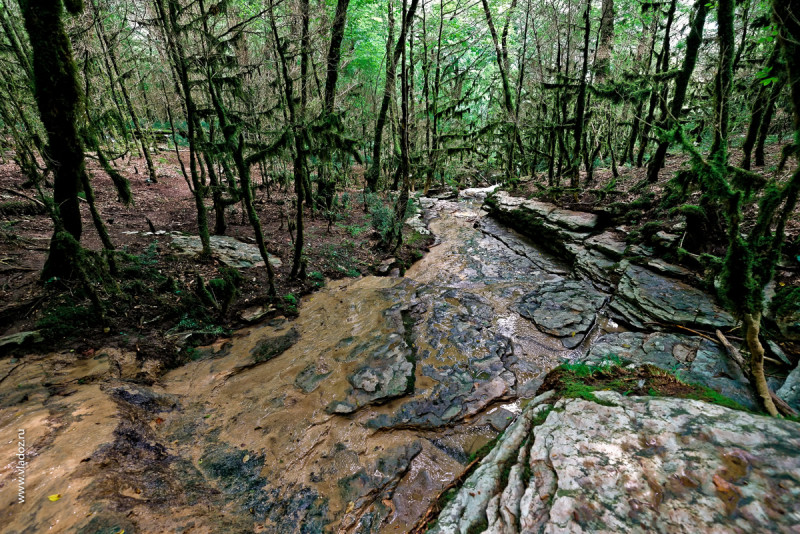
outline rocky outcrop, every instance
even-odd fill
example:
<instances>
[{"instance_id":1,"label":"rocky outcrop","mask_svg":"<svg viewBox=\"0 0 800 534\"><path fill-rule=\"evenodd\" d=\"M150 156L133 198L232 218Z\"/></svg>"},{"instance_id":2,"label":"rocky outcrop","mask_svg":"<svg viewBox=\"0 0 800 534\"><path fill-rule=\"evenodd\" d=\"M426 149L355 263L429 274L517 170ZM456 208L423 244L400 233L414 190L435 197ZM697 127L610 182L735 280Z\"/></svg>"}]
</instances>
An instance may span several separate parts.
<instances>
[{"instance_id":1,"label":"rocky outcrop","mask_svg":"<svg viewBox=\"0 0 800 534\"><path fill-rule=\"evenodd\" d=\"M800 502L795 498L800 490L800 425L692 400L645 397L626 397L614 392L594 392L602 404L580 399L562 399L550 408L541 397L530 403L440 514L432 533L598 532L793 532L800 520Z\"/></svg>"},{"instance_id":2,"label":"rocky outcrop","mask_svg":"<svg viewBox=\"0 0 800 534\"><path fill-rule=\"evenodd\" d=\"M796 410L800 411L800 365L798 365L788 376L781 388L776 391L776 394Z\"/></svg>"},{"instance_id":3,"label":"rocky outcrop","mask_svg":"<svg viewBox=\"0 0 800 534\"><path fill-rule=\"evenodd\" d=\"M602 228L600 217L594 214L563 210L544 202L513 197L501 190L486 198L491 215L513 227L536 242L571 262L576 275L613 294L609 305L616 319L637 328L653 328L655 323L710 329L731 327L735 322L731 315L719 306L711 295L698 289L688 282L696 282L694 274L679 266L669 264L652 256L652 251L645 248L625 245L623 236L617 231ZM638 265L626 260L625 256L636 257Z\"/></svg>"},{"instance_id":4,"label":"rocky outcrop","mask_svg":"<svg viewBox=\"0 0 800 534\"><path fill-rule=\"evenodd\" d=\"M348 376L348 382L352 386L347 399L334 401L325 409L330 413L350 413L365 405L386 400L403 395L413 388L414 365L410 348L406 344L402 336L395 334L391 334L383 345L367 356L364 363Z\"/></svg>"},{"instance_id":5,"label":"rocky outcrop","mask_svg":"<svg viewBox=\"0 0 800 534\"><path fill-rule=\"evenodd\" d=\"M595 339L585 359L586 363L597 365L615 356L636 365L651 364L676 374L683 380L707 386L734 400L746 408L756 410L757 405L749 383L738 368L715 343L701 337L680 335L661 332L646 333L634 332L615 332L604 334Z\"/></svg>"}]
</instances>

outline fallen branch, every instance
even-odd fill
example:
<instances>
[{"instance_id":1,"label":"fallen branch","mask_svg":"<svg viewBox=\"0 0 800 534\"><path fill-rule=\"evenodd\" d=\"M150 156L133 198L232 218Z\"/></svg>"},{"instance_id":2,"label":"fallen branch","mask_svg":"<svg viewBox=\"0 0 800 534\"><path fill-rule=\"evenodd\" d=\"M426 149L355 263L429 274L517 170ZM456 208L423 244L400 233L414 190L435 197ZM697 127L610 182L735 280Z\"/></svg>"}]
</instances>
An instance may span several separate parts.
<instances>
[{"instance_id":1,"label":"fallen branch","mask_svg":"<svg viewBox=\"0 0 800 534\"><path fill-rule=\"evenodd\" d=\"M750 369L745 360L737 348L730 343L720 330L716 330L717 337L729 356L737 365L748 380L751 381L751 374ZM782 399L775 394L772 390L768 390L775 406L782 415L787 416L795 417L799 414Z\"/></svg>"},{"instance_id":2,"label":"fallen branch","mask_svg":"<svg viewBox=\"0 0 800 534\"><path fill-rule=\"evenodd\" d=\"M47 208L43 202L36 198L11 188L2 188L3 191L7 192L26 199L43 208Z\"/></svg>"}]
</instances>

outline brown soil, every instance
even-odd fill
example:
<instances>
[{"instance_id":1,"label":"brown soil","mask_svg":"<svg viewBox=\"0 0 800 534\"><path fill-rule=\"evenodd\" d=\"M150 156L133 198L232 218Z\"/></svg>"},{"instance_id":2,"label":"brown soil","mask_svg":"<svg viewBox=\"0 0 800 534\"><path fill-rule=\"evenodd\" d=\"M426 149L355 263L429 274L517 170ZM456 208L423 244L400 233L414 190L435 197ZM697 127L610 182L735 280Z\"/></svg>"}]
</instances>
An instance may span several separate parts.
<instances>
[{"instance_id":1,"label":"brown soil","mask_svg":"<svg viewBox=\"0 0 800 534\"><path fill-rule=\"evenodd\" d=\"M294 217L293 191L273 182L265 186L257 175L253 180L260 184L255 201L270 254L277 256L283 263L276 273L277 298L271 300L267 294L267 274L264 268L241 269L242 279L238 297L225 315L210 309L198 320L192 320L197 304L195 292L198 273L206 282L220 276L221 261L200 262L196 258L174 254L169 248L170 236L149 234L148 218L156 230L197 235L197 224L193 198L173 151L155 155L159 182L148 183L144 161L133 157L115 162L121 172L129 179L135 205L125 206L119 202L112 182L93 159L87 161L97 202L115 247L135 257L119 261L124 274L119 280L124 296L107 295L107 324L101 324L84 310L89 307L75 284L61 281L40 282L39 278L54 226L42 208L24 197L36 197L35 189L22 189L25 178L13 163L0 166L0 335L36 329L48 314L62 328L35 348L44 351L55 346L73 348L78 352L91 351L100 346L136 347L143 358L156 357L169 365L177 364L175 347L179 330L194 330L193 343L208 342L225 330L245 325L240 317L242 310L260 305L273 309L264 319L280 314L291 316L297 314L296 299L324 285L324 280L371 273L391 254L379 247L379 235L371 226L360 192L349 189L349 207L337 210L333 225L320 213L305 212L305 252L309 277L305 280L290 279L294 244L288 230L288 219ZM227 235L254 244L253 231L239 204L227 208ZM401 247L392 266L403 270L422 254L433 241L427 237ZM81 203L84 228L81 244L92 251L101 250L101 244L90 218L86 202ZM209 210L210 225L213 225L213 211Z\"/></svg>"}]
</instances>

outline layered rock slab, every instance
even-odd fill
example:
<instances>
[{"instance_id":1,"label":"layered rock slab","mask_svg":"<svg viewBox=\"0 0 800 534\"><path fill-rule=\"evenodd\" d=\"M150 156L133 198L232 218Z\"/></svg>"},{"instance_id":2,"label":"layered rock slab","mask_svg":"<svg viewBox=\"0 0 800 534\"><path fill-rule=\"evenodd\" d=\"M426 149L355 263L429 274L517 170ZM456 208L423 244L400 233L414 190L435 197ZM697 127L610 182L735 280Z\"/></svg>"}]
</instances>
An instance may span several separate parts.
<instances>
[{"instance_id":1,"label":"layered rock slab","mask_svg":"<svg viewBox=\"0 0 800 534\"><path fill-rule=\"evenodd\" d=\"M549 532L795 532L800 520L800 425L687 399L628 397L609 391L595 393L604 405L580 399L563 399L557 402L542 424L534 427L537 412L543 416L544 405L535 402L528 406L440 515L432 533L476 532L507 533Z\"/></svg>"},{"instance_id":2,"label":"layered rock slab","mask_svg":"<svg viewBox=\"0 0 800 534\"><path fill-rule=\"evenodd\" d=\"M618 313L628 322L639 328L643 328L651 322L657 322L689 327L710 328L726 328L735 325L733 317L726 311L717 305L712 296L683 282L659 274L640 266L628 264L622 274L611 308Z\"/></svg>"}]
</instances>

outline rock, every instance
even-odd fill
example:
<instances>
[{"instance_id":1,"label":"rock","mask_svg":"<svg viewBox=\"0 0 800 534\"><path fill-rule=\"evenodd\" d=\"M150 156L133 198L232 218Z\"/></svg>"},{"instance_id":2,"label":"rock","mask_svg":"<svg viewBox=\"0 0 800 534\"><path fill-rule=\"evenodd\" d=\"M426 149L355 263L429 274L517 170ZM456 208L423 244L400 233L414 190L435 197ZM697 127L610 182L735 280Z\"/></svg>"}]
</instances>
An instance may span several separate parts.
<instances>
[{"instance_id":1,"label":"rock","mask_svg":"<svg viewBox=\"0 0 800 534\"><path fill-rule=\"evenodd\" d=\"M0 353L7 351L15 347L23 346L29 344L34 344L43 341L43 338L39 330L27 331L6 335L0 338Z\"/></svg>"},{"instance_id":2,"label":"rock","mask_svg":"<svg viewBox=\"0 0 800 534\"><path fill-rule=\"evenodd\" d=\"M413 388L413 380L415 367L411 351L401 335L394 333L389 335L385 343L367 356L365 363L349 375L347 379L352 387L346 399L336 399L325 409L329 413L351 413L361 407L376 402L382 402L409 393Z\"/></svg>"},{"instance_id":3,"label":"rock","mask_svg":"<svg viewBox=\"0 0 800 534\"><path fill-rule=\"evenodd\" d=\"M641 266L629 264L624 270L614 298L611 303L611 308L620 314L625 321L639 328L644 328L648 323L655 322L698 328L729 328L735 324L733 317L726 311L718 306L710 295L683 282L657 274Z\"/></svg>"},{"instance_id":4,"label":"rock","mask_svg":"<svg viewBox=\"0 0 800 534\"><path fill-rule=\"evenodd\" d=\"M597 226L599 219L594 214L564 210L547 203L510 196L507 192L500 191L486 197L485 204L492 216L509 225L541 246L558 255L572 260L575 254L566 249L567 244L581 244Z\"/></svg>"},{"instance_id":5,"label":"rock","mask_svg":"<svg viewBox=\"0 0 800 534\"><path fill-rule=\"evenodd\" d=\"M539 330L545 333L562 338L562 344L567 348L574 348L582 342L586 334L594 323L598 311L605 300L605 295L595 290L589 285L583 282L570 280L544 287L522 297L517 307L520 314L534 322Z\"/></svg>"},{"instance_id":6,"label":"rock","mask_svg":"<svg viewBox=\"0 0 800 534\"><path fill-rule=\"evenodd\" d=\"M390 270L397 262L396 258L391 257L384 260L375 268L378 273L383 274L387 274Z\"/></svg>"},{"instance_id":7,"label":"rock","mask_svg":"<svg viewBox=\"0 0 800 534\"><path fill-rule=\"evenodd\" d=\"M442 511L431 533L496 532L646 532L655 529L662 532L793 532L800 520L800 502L795 497L800 488L800 425L693 400L646 397L625 397L613 391L595 392L604 405L580 399L560 399L549 413L541 403L530 403ZM548 414L542 425L534 426L536 414Z\"/></svg>"},{"instance_id":8,"label":"rock","mask_svg":"<svg viewBox=\"0 0 800 534\"><path fill-rule=\"evenodd\" d=\"M716 344L703 338L658 332L648 334L636 332L619 332L604 334L596 339L583 361L596 365L614 355L637 365L650 364L675 373L682 379L709 387L730 398L749 409L757 409L756 401L749 383L742 375L739 369Z\"/></svg>"},{"instance_id":9,"label":"rock","mask_svg":"<svg viewBox=\"0 0 800 534\"><path fill-rule=\"evenodd\" d=\"M457 190L450 187L442 187L440 188L432 188L427 191L426 197L431 198L438 200L451 200L457 198L458 194Z\"/></svg>"},{"instance_id":10,"label":"rock","mask_svg":"<svg viewBox=\"0 0 800 534\"><path fill-rule=\"evenodd\" d=\"M594 249L615 259L622 259L623 256L627 247L626 243L621 239L616 236L618 235L610 230L589 238L585 242L586 246Z\"/></svg>"},{"instance_id":11,"label":"rock","mask_svg":"<svg viewBox=\"0 0 800 534\"><path fill-rule=\"evenodd\" d=\"M496 184L491 186L482 188L469 188L461 190L458 195L461 198L472 198L481 200L485 199L487 195L492 193L502 185L500 184Z\"/></svg>"},{"instance_id":12,"label":"rock","mask_svg":"<svg viewBox=\"0 0 800 534\"><path fill-rule=\"evenodd\" d=\"M251 324L257 323L274 311L275 311L275 308L271 306L263 306L255 306L244 309L240 313L240 318L245 322Z\"/></svg>"},{"instance_id":13,"label":"rock","mask_svg":"<svg viewBox=\"0 0 800 534\"><path fill-rule=\"evenodd\" d=\"M574 211L556 208L547 215L548 220L568 230L576 232L588 232L593 230L597 227L599 219L597 215L585 212Z\"/></svg>"},{"instance_id":14,"label":"rock","mask_svg":"<svg viewBox=\"0 0 800 534\"><path fill-rule=\"evenodd\" d=\"M790 310L774 317L775 322L780 332L782 338L795 341L800 341L800 310Z\"/></svg>"},{"instance_id":15,"label":"rock","mask_svg":"<svg viewBox=\"0 0 800 534\"><path fill-rule=\"evenodd\" d=\"M307 394L313 392L318 387L321 382L331 374L331 372L320 369L316 364L309 364L296 376L295 385Z\"/></svg>"},{"instance_id":16,"label":"rock","mask_svg":"<svg viewBox=\"0 0 800 534\"><path fill-rule=\"evenodd\" d=\"M254 363L259 363L268 361L278 356L287 350L299 340L300 336L299 332L293 327L284 334L267 338L259 341L251 351Z\"/></svg>"},{"instance_id":17,"label":"rock","mask_svg":"<svg viewBox=\"0 0 800 534\"><path fill-rule=\"evenodd\" d=\"M497 431L501 432L505 430L515 418L515 414L503 407L491 410L483 416L481 418L478 424L488 424Z\"/></svg>"},{"instance_id":18,"label":"rock","mask_svg":"<svg viewBox=\"0 0 800 534\"><path fill-rule=\"evenodd\" d=\"M233 237L215 235L210 237L210 242L213 254L228 266L239 268L247 268L264 266L264 262L256 245L244 243ZM178 254L193 255L199 254L202 249L199 236L195 236L173 233L170 247L175 250ZM280 267L282 263L280 259L274 256L269 255L270 263L276 268Z\"/></svg>"},{"instance_id":19,"label":"rock","mask_svg":"<svg viewBox=\"0 0 800 534\"><path fill-rule=\"evenodd\" d=\"M413 461L422 450L422 445L418 440L405 445L401 445L388 450L375 461L373 465L369 465L350 475L339 479L337 483L342 500L350 503L340 524L341 531L352 531L366 534L376 532L393 510L385 506L385 502L392 498L395 489L400 481L410 469Z\"/></svg>"},{"instance_id":20,"label":"rock","mask_svg":"<svg viewBox=\"0 0 800 534\"><path fill-rule=\"evenodd\" d=\"M419 234L424 235L432 235L426 224L421 213L418 213L411 217L406 220L406 224Z\"/></svg>"},{"instance_id":21,"label":"rock","mask_svg":"<svg viewBox=\"0 0 800 534\"><path fill-rule=\"evenodd\" d=\"M766 343L769 350L772 354L784 363L788 365L792 365L792 363L789 359L785 353L777 343L771 340L767 340Z\"/></svg>"},{"instance_id":22,"label":"rock","mask_svg":"<svg viewBox=\"0 0 800 534\"><path fill-rule=\"evenodd\" d=\"M449 289L423 294L426 311L414 326L411 342L418 348L414 357L418 368L417 376L422 376L428 385L390 414L380 414L367 421L367 425L372 428L415 427L434 428L453 423L478 413L491 403L512 394L517 381L512 368L516 361L511 340L492 328L495 312L490 303L481 296L463 290Z\"/></svg>"},{"instance_id":23,"label":"rock","mask_svg":"<svg viewBox=\"0 0 800 534\"><path fill-rule=\"evenodd\" d=\"M594 282L607 291L612 292L620 278L619 263L610 258L603 253L583 247L575 246L575 262L574 267L576 272Z\"/></svg>"},{"instance_id":24,"label":"rock","mask_svg":"<svg viewBox=\"0 0 800 534\"><path fill-rule=\"evenodd\" d=\"M788 376L781 388L775 392L778 396L786 402L796 410L800 411L800 365L798 365Z\"/></svg>"}]
</instances>

